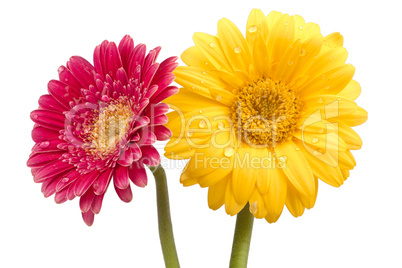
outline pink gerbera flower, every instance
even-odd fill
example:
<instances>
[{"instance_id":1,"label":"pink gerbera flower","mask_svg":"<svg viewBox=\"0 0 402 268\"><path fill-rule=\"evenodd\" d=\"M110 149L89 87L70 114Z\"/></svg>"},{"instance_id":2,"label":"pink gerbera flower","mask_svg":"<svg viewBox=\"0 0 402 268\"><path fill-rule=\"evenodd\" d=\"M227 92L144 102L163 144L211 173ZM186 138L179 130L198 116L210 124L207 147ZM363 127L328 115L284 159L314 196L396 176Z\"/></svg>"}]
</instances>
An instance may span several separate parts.
<instances>
[{"instance_id":1,"label":"pink gerbera flower","mask_svg":"<svg viewBox=\"0 0 402 268\"><path fill-rule=\"evenodd\" d=\"M94 49L94 66L81 57L72 56L65 66L58 68L59 80L51 80L48 85L48 94L39 97L39 108L31 113L31 119L36 123L31 134L35 144L27 164L31 168L35 183L42 183L42 192L46 198L55 193L55 203L60 203L80 197L80 206L85 223L89 226L93 224L95 214L99 214L104 195L113 177L114 188L122 201L129 203L132 199L130 180L137 186L143 187L148 183L144 165L157 166L160 162L160 157L157 151L152 145L156 140L167 140L172 133L164 125L167 121L168 105L160 102L178 91L177 87L168 85L175 79L172 72L177 66L176 57L168 58L160 64L155 62L161 47L154 48L146 56L146 47L142 44L135 46L132 38L127 35L121 41L118 47L112 42L105 41Z\"/></svg>"}]
</instances>

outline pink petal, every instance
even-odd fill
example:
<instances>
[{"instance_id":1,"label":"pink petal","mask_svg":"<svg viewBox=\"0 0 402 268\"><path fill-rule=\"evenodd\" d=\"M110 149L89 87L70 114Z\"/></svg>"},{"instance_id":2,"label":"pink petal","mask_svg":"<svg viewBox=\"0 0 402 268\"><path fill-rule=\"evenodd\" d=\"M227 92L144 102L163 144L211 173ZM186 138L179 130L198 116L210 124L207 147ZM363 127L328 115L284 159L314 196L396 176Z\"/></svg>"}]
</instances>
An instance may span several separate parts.
<instances>
[{"instance_id":1,"label":"pink petal","mask_svg":"<svg viewBox=\"0 0 402 268\"><path fill-rule=\"evenodd\" d=\"M52 139L56 139L60 135L58 131L56 131L46 128L40 126L36 126L38 127L33 128L31 135L33 140L34 141L38 143L40 142L47 141Z\"/></svg>"},{"instance_id":2,"label":"pink petal","mask_svg":"<svg viewBox=\"0 0 402 268\"><path fill-rule=\"evenodd\" d=\"M156 103L160 102L169 97L177 93L179 90L178 88L174 86L170 86L161 91L160 91L158 87L158 91L153 95L151 99L151 103Z\"/></svg>"},{"instance_id":3,"label":"pink petal","mask_svg":"<svg viewBox=\"0 0 402 268\"><path fill-rule=\"evenodd\" d=\"M129 64L129 59L130 55L134 49L134 42L132 38L128 35L127 35L123 37L123 38L120 42L118 48L121 58L122 63L125 70L128 70Z\"/></svg>"},{"instance_id":4,"label":"pink petal","mask_svg":"<svg viewBox=\"0 0 402 268\"><path fill-rule=\"evenodd\" d=\"M148 117L144 116L142 116L142 117L138 119L135 123L135 125L133 129L133 131L137 130L149 124L150 120Z\"/></svg>"},{"instance_id":5,"label":"pink petal","mask_svg":"<svg viewBox=\"0 0 402 268\"><path fill-rule=\"evenodd\" d=\"M77 97L81 94L80 89L84 87L84 86L80 84L80 83L76 78L71 72L70 70L63 66L60 66L58 70L59 76L59 80L64 83L70 86L72 88L71 89L70 93L75 96Z\"/></svg>"},{"instance_id":6,"label":"pink petal","mask_svg":"<svg viewBox=\"0 0 402 268\"><path fill-rule=\"evenodd\" d=\"M126 188L125 189L121 189L115 186L115 190L119 197L122 201L127 203L131 201L133 197L130 185Z\"/></svg>"},{"instance_id":7,"label":"pink petal","mask_svg":"<svg viewBox=\"0 0 402 268\"><path fill-rule=\"evenodd\" d=\"M54 199L57 204L59 204L63 203L68 200L67 195L67 190L69 189L63 189L62 191L58 192L56 192L55 197Z\"/></svg>"},{"instance_id":8,"label":"pink petal","mask_svg":"<svg viewBox=\"0 0 402 268\"><path fill-rule=\"evenodd\" d=\"M129 179L128 172L128 168L120 165L117 165L115 169L115 172L113 177L114 179L114 183L115 187L122 189L126 189L129 185Z\"/></svg>"},{"instance_id":9,"label":"pink petal","mask_svg":"<svg viewBox=\"0 0 402 268\"><path fill-rule=\"evenodd\" d=\"M39 170L37 172L35 175L34 180L37 181L42 181L53 176L55 176L75 168L74 166L66 162L63 162L63 160L57 160L44 166Z\"/></svg>"},{"instance_id":10,"label":"pink petal","mask_svg":"<svg viewBox=\"0 0 402 268\"><path fill-rule=\"evenodd\" d=\"M141 146L142 156L142 163L149 166L155 166L159 165L160 161L161 161L160 156L157 150L151 145Z\"/></svg>"},{"instance_id":11,"label":"pink petal","mask_svg":"<svg viewBox=\"0 0 402 268\"><path fill-rule=\"evenodd\" d=\"M161 62L158 70L155 75L155 79L158 79L159 76L164 74L166 73L170 73L174 71L178 65L179 64L175 61L179 58L177 56L173 56L173 57L168 58L162 62Z\"/></svg>"},{"instance_id":12,"label":"pink petal","mask_svg":"<svg viewBox=\"0 0 402 268\"><path fill-rule=\"evenodd\" d=\"M84 175L77 181L75 187L74 192L76 196L81 196L91 187L94 182L100 175L101 174L97 171L92 171L91 173Z\"/></svg>"},{"instance_id":13,"label":"pink petal","mask_svg":"<svg viewBox=\"0 0 402 268\"><path fill-rule=\"evenodd\" d=\"M47 110L35 110L31 112L31 119L36 123L47 128L55 130L60 130L64 129L64 124L65 116L62 114L58 112Z\"/></svg>"},{"instance_id":14,"label":"pink petal","mask_svg":"<svg viewBox=\"0 0 402 268\"><path fill-rule=\"evenodd\" d=\"M56 100L53 96L49 95L42 95L39 99L38 103L39 103L40 108L47 110L52 110L60 112L62 112L66 110L66 107Z\"/></svg>"},{"instance_id":15,"label":"pink petal","mask_svg":"<svg viewBox=\"0 0 402 268\"><path fill-rule=\"evenodd\" d=\"M56 192L56 186L60 178L57 177L52 179L47 179L42 185L41 190L44 195L45 199L46 198L52 195Z\"/></svg>"},{"instance_id":16,"label":"pink petal","mask_svg":"<svg viewBox=\"0 0 402 268\"><path fill-rule=\"evenodd\" d=\"M163 141L167 140L172 136L172 132L166 126L160 125L156 125L158 126L152 126L151 128L155 134L157 139L158 140Z\"/></svg>"},{"instance_id":17,"label":"pink petal","mask_svg":"<svg viewBox=\"0 0 402 268\"><path fill-rule=\"evenodd\" d=\"M56 187L56 191L58 192L65 188L77 180L81 178L82 175L75 169L71 171L63 176L62 177L62 178L58 183Z\"/></svg>"},{"instance_id":18,"label":"pink petal","mask_svg":"<svg viewBox=\"0 0 402 268\"><path fill-rule=\"evenodd\" d=\"M166 88L166 87L172 83L175 78L175 75L172 73L163 73L165 74L161 74L156 77L155 78L152 82L152 84L157 84L158 86L159 92L160 92Z\"/></svg>"},{"instance_id":19,"label":"pink petal","mask_svg":"<svg viewBox=\"0 0 402 268\"><path fill-rule=\"evenodd\" d=\"M156 55L156 51L154 50L150 50L148 54L145 58L143 65L142 63L143 74L141 78L142 82L145 78L145 72L149 69L151 65L155 63Z\"/></svg>"},{"instance_id":20,"label":"pink petal","mask_svg":"<svg viewBox=\"0 0 402 268\"><path fill-rule=\"evenodd\" d=\"M32 148L32 152L35 153L56 152L61 150L58 147L59 144L64 144L66 143L58 138L51 138L53 139L46 140L36 143L36 145Z\"/></svg>"},{"instance_id":21,"label":"pink petal","mask_svg":"<svg viewBox=\"0 0 402 268\"><path fill-rule=\"evenodd\" d=\"M86 212L90 209L93 201L95 197L95 195L92 190L93 189L89 189L80 199L79 203L81 211L85 213Z\"/></svg>"},{"instance_id":22,"label":"pink petal","mask_svg":"<svg viewBox=\"0 0 402 268\"><path fill-rule=\"evenodd\" d=\"M106 72L107 68L106 69L105 59L106 49L109 43L106 39L105 41L103 41L101 45L98 45L95 49L93 58L94 60L94 64L96 72L97 73L104 77L106 76Z\"/></svg>"},{"instance_id":23,"label":"pink petal","mask_svg":"<svg viewBox=\"0 0 402 268\"><path fill-rule=\"evenodd\" d=\"M109 168L100 175L97 181L93 184L94 191L96 195L100 195L104 194L109 184L112 177L113 172L113 168Z\"/></svg>"},{"instance_id":24,"label":"pink petal","mask_svg":"<svg viewBox=\"0 0 402 268\"><path fill-rule=\"evenodd\" d=\"M71 70L72 73L84 88L89 88L90 85L95 85L94 79L95 69L88 61L81 57L77 56L74 56L70 58L70 59L67 63L67 68Z\"/></svg>"},{"instance_id":25,"label":"pink petal","mask_svg":"<svg viewBox=\"0 0 402 268\"><path fill-rule=\"evenodd\" d=\"M99 214L99 213L101 209L102 203L104 196L104 194L100 195L97 195L95 196L93 201L92 204L91 209L94 214Z\"/></svg>"},{"instance_id":26,"label":"pink petal","mask_svg":"<svg viewBox=\"0 0 402 268\"><path fill-rule=\"evenodd\" d=\"M71 88L66 84L57 80L51 80L48 84L48 92L66 109L62 110L62 111L71 109L69 104L71 100L72 102L76 97L70 94Z\"/></svg>"},{"instance_id":27,"label":"pink petal","mask_svg":"<svg viewBox=\"0 0 402 268\"><path fill-rule=\"evenodd\" d=\"M90 210L84 213L82 213L82 217L84 221L88 226L92 226L92 225L94 221L94 213Z\"/></svg>"},{"instance_id":28,"label":"pink petal","mask_svg":"<svg viewBox=\"0 0 402 268\"><path fill-rule=\"evenodd\" d=\"M156 117L160 115L166 114L169 110L170 109L168 104L164 103L159 103L155 104L149 105L146 112L146 116L147 116L150 118Z\"/></svg>"},{"instance_id":29,"label":"pink petal","mask_svg":"<svg viewBox=\"0 0 402 268\"><path fill-rule=\"evenodd\" d=\"M58 159L62 156L64 152L60 151L56 152L46 153L35 153L28 159L27 164L28 167L36 167L43 166Z\"/></svg>"},{"instance_id":30,"label":"pink petal","mask_svg":"<svg viewBox=\"0 0 402 268\"><path fill-rule=\"evenodd\" d=\"M154 64L150 66L147 70L144 70L145 73L143 78L142 80L144 83L144 88L148 88L149 87L154 76L159 66L159 64L158 63L154 63Z\"/></svg>"},{"instance_id":31,"label":"pink petal","mask_svg":"<svg viewBox=\"0 0 402 268\"><path fill-rule=\"evenodd\" d=\"M147 177L146 172L144 167L141 163L135 162L129 168L129 175L130 179L136 186L141 187L145 187L147 184Z\"/></svg>"},{"instance_id":32,"label":"pink petal","mask_svg":"<svg viewBox=\"0 0 402 268\"><path fill-rule=\"evenodd\" d=\"M150 127L146 127L148 128L143 128L141 132L141 138L138 142L138 144L143 145L151 145L155 143L156 139L157 139L155 134L150 130Z\"/></svg>"},{"instance_id":33,"label":"pink petal","mask_svg":"<svg viewBox=\"0 0 402 268\"><path fill-rule=\"evenodd\" d=\"M118 69L122 67L122 64L119 52L118 51L116 44L114 42L110 42L106 50L105 60L106 60L107 71L106 73L110 75L112 78L116 78L116 74Z\"/></svg>"},{"instance_id":34,"label":"pink petal","mask_svg":"<svg viewBox=\"0 0 402 268\"><path fill-rule=\"evenodd\" d=\"M119 164L122 166L127 166L131 165L132 162L138 160L141 156L142 154L140 149L136 143L133 143L127 150L123 152L123 153L118 160L118 164Z\"/></svg>"},{"instance_id":35,"label":"pink petal","mask_svg":"<svg viewBox=\"0 0 402 268\"><path fill-rule=\"evenodd\" d=\"M167 123L168 121L168 119L166 115L164 114L157 116L153 118L151 118L150 126L151 125L163 125Z\"/></svg>"},{"instance_id":36,"label":"pink petal","mask_svg":"<svg viewBox=\"0 0 402 268\"><path fill-rule=\"evenodd\" d=\"M137 65L138 65L142 66L143 64L146 51L146 47L144 44L140 44L136 46L132 52L129 59L129 65L128 72L127 72L130 78L134 77L134 75Z\"/></svg>"}]
</instances>

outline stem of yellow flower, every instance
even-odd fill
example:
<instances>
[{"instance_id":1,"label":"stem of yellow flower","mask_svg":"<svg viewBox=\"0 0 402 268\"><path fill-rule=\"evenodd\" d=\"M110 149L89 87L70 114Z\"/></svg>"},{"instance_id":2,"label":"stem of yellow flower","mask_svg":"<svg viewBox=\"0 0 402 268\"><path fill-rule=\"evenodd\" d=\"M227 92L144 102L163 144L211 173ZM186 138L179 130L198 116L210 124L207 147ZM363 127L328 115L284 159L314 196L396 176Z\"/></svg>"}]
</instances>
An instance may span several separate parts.
<instances>
[{"instance_id":1,"label":"stem of yellow flower","mask_svg":"<svg viewBox=\"0 0 402 268\"><path fill-rule=\"evenodd\" d=\"M175 245L172 225L170 213L168 190L165 171L161 165L155 167L149 166L150 170L152 171L155 178L156 186L158 220L160 241L164 258L165 266L167 268L178 268L180 267Z\"/></svg>"},{"instance_id":2,"label":"stem of yellow flower","mask_svg":"<svg viewBox=\"0 0 402 268\"><path fill-rule=\"evenodd\" d=\"M230 268L246 268L247 264L249 251L252 232L253 226L254 216L250 213L248 204L238 213L237 217L233 242L231 257L230 262Z\"/></svg>"}]
</instances>

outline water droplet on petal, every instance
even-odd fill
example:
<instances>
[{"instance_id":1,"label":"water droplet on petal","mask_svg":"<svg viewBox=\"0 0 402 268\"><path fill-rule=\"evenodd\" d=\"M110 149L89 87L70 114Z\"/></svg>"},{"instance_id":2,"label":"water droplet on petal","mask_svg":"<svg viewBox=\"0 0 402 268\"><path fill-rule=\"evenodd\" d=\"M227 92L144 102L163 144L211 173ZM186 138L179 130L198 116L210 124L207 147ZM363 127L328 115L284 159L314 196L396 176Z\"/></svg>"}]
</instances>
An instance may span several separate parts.
<instances>
[{"instance_id":1,"label":"water droplet on petal","mask_svg":"<svg viewBox=\"0 0 402 268\"><path fill-rule=\"evenodd\" d=\"M220 95L219 94L216 98L216 100L221 101L222 100L222 96Z\"/></svg>"},{"instance_id":2,"label":"water droplet on petal","mask_svg":"<svg viewBox=\"0 0 402 268\"><path fill-rule=\"evenodd\" d=\"M314 58L318 58L318 55L314 55Z\"/></svg>"},{"instance_id":3,"label":"water droplet on petal","mask_svg":"<svg viewBox=\"0 0 402 268\"><path fill-rule=\"evenodd\" d=\"M303 28L302 24L301 26L300 24L299 29L302 30Z\"/></svg>"},{"instance_id":4,"label":"water droplet on petal","mask_svg":"<svg viewBox=\"0 0 402 268\"><path fill-rule=\"evenodd\" d=\"M201 110L200 111L199 110L200 114L204 112Z\"/></svg>"},{"instance_id":5,"label":"water droplet on petal","mask_svg":"<svg viewBox=\"0 0 402 268\"><path fill-rule=\"evenodd\" d=\"M199 125L200 128L204 128L206 125L206 124L205 120L200 120Z\"/></svg>"},{"instance_id":6,"label":"water droplet on petal","mask_svg":"<svg viewBox=\"0 0 402 268\"><path fill-rule=\"evenodd\" d=\"M326 79L326 76L324 75L322 75L322 79Z\"/></svg>"},{"instance_id":7,"label":"water droplet on petal","mask_svg":"<svg viewBox=\"0 0 402 268\"><path fill-rule=\"evenodd\" d=\"M203 74L206 75L208 73L205 71L203 71Z\"/></svg>"},{"instance_id":8,"label":"water droplet on petal","mask_svg":"<svg viewBox=\"0 0 402 268\"><path fill-rule=\"evenodd\" d=\"M308 165L305 167L310 168L310 165Z\"/></svg>"},{"instance_id":9,"label":"water droplet on petal","mask_svg":"<svg viewBox=\"0 0 402 268\"><path fill-rule=\"evenodd\" d=\"M340 101L343 99L340 97L338 97L337 100Z\"/></svg>"},{"instance_id":10,"label":"water droplet on petal","mask_svg":"<svg viewBox=\"0 0 402 268\"><path fill-rule=\"evenodd\" d=\"M218 129L222 130L224 127L224 123L223 122L219 122L217 126L218 128Z\"/></svg>"},{"instance_id":11,"label":"water droplet on petal","mask_svg":"<svg viewBox=\"0 0 402 268\"><path fill-rule=\"evenodd\" d=\"M211 48L215 47L215 43L213 42L211 42L210 45Z\"/></svg>"},{"instance_id":12,"label":"water droplet on petal","mask_svg":"<svg viewBox=\"0 0 402 268\"><path fill-rule=\"evenodd\" d=\"M323 133L324 131L323 127L322 129L321 127L318 131L320 132L318 133Z\"/></svg>"},{"instance_id":13,"label":"water droplet on petal","mask_svg":"<svg viewBox=\"0 0 402 268\"><path fill-rule=\"evenodd\" d=\"M252 214L253 214L257 213L258 208L257 203L257 201L256 201L251 204L250 205L249 209Z\"/></svg>"},{"instance_id":14,"label":"water droplet on petal","mask_svg":"<svg viewBox=\"0 0 402 268\"><path fill-rule=\"evenodd\" d=\"M319 139L317 138L313 138L312 143L315 144L319 142Z\"/></svg>"},{"instance_id":15,"label":"water droplet on petal","mask_svg":"<svg viewBox=\"0 0 402 268\"><path fill-rule=\"evenodd\" d=\"M298 151L301 149L298 147L296 147L295 150Z\"/></svg>"},{"instance_id":16,"label":"water droplet on petal","mask_svg":"<svg viewBox=\"0 0 402 268\"><path fill-rule=\"evenodd\" d=\"M248 31L251 33L253 33L257 31L257 26L256 25L254 26L249 27Z\"/></svg>"},{"instance_id":17,"label":"water droplet on petal","mask_svg":"<svg viewBox=\"0 0 402 268\"><path fill-rule=\"evenodd\" d=\"M42 142L41 142L39 146L44 149L45 148L47 148L50 144L50 142L48 141L44 141Z\"/></svg>"},{"instance_id":18,"label":"water droplet on petal","mask_svg":"<svg viewBox=\"0 0 402 268\"><path fill-rule=\"evenodd\" d=\"M319 98L318 103L323 103L324 102L323 98Z\"/></svg>"},{"instance_id":19,"label":"water droplet on petal","mask_svg":"<svg viewBox=\"0 0 402 268\"><path fill-rule=\"evenodd\" d=\"M94 190L97 190L99 187L99 182L97 181L95 181L93 185Z\"/></svg>"},{"instance_id":20,"label":"water droplet on petal","mask_svg":"<svg viewBox=\"0 0 402 268\"><path fill-rule=\"evenodd\" d=\"M301 49L299 53L299 56L305 56L306 52L304 49Z\"/></svg>"},{"instance_id":21,"label":"water droplet on petal","mask_svg":"<svg viewBox=\"0 0 402 268\"><path fill-rule=\"evenodd\" d=\"M239 53L241 52L241 47L235 47L234 52L238 54Z\"/></svg>"},{"instance_id":22,"label":"water droplet on petal","mask_svg":"<svg viewBox=\"0 0 402 268\"><path fill-rule=\"evenodd\" d=\"M70 178L66 177L62 179L62 182L65 183L69 181L69 179Z\"/></svg>"},{"instance_id":23,"label":"water droplet on petal","mask_svg":"<svg viewBox=\"0 0 402 268\"><path fill-rule=\"evenodd\" d=\"M33 120L34 119L38 119L39 116L35 113L33 114L32 115Z\"/></svg>"},{"instance_id":24,"label":"water droplet on petal","mask_svg":"<svg viewBox=\"0 0 402 268\"><path fill-rule=\"evenodd\" d=\"M329 89L331 87L328 85L327 84L326 89Z\"/></svg>"},{"instance_id":25,"label":"water droplet on petal","mask_svg":"<svg viewBox=\"0 0 402 268\"><path fill-rule=\"evenodd\" d=\"M288 64L289 65L293 65L295 63L293 61L289 61Z\"/></svg>"},{"instance_id":26,"label":"water droplet on petal","mask_svg":"<svg viewBox=\"0 0 402 268\"><path fill-rule=\"evenodd\" d=\"M202 80L200 81L202 85L205 81L203 80Z\"/></svg>"},{"instance_id":27,"label":"water droplet on petal","mask_svg":"<svg viewBox=\"0 0 402 268\"><path fill-rule=\"evenodd\" d=\"M233 156L235 152L233 148L231 147L226 147L224 150L224 155L228 157L229 157Z\"/></svg>"},{"instance_id":28,"label":"water droplet on petal","mask_svg":"<svg viewBox=\"0 0 402 268\"><path fill-rule=\"evenodd\" d=\"M287 157L286 156L282 156L278 158L280 160L278 161L285 162L287 161Z\"/></svg>"},{"instance_id":29,"label":"water droplet on petal","mask_svg":"<svg viewBox=\"0 0 402 268\"><path fill-rule=\"evenodd\" d=\"M188 138L189 137L192 137L193 135L193 131L191 130L190 129L187 133Z\"/></svg>"}]
</instances>

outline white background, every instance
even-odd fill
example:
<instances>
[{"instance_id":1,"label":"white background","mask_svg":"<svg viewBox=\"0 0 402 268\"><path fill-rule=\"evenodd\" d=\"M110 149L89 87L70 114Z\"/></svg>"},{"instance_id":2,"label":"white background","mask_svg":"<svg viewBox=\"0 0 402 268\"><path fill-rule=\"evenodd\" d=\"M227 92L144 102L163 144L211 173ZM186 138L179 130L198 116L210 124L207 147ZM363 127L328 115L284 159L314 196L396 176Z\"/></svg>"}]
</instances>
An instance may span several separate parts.
<instances>
[{"instance_id":1,"label":"white background","mask_svg":"<svg viewBox=\"0 0 402 268\"><path fill-rule=\"evenodd\" d=\"M126 34L132 35L136 43L144 42L150 49L161 44L163 48L158 60L174 55L178 55L192 44L192 34L197 31L215 34L217 21L224 16L230 19L244 32L248 15L252 8L261 8L266 15L272 10L302 15L306 21L318 22L324 35L337 31L343 33L349 54L348 62L356 67L355 79L360 82L363 92L357 103L369 112L369 121L356 129L364 141L363 149L354 153L358 163L347 182L340 188L333 188L321 182L316 206L299 218L293 218L286 209L276 224L269 224L264 220L255 220L249 260L249 268L273 267L401 267L402 234L401 117L402 79L401 34L400 9L395 1L217 1L112 1L3 1L0 5L0 118L1 134L0 189L0 267L164 267L158 239L154 180L149 175L149 185L144 189L133 187L134 199L130 204L120 202L112 186L106 195L100 215L96 216L94 225L88 228L81 218L77 199L57 206L51 198L44 198L25 164L33 144L30 135L33 124L29 117L30 111L37 108L37 99L46 92L47 81L57 78L57 68L62 65L73 55L80 55L91 61L94 47L106 39L118 42ZM230 254L235 218L226 215L223 209L214 212L207 207L207 190L196 186L185 188L178 182L182 163L163 160L167 170L176 243L182 268L227 267Z\"/></svg>"}]
</instances>

